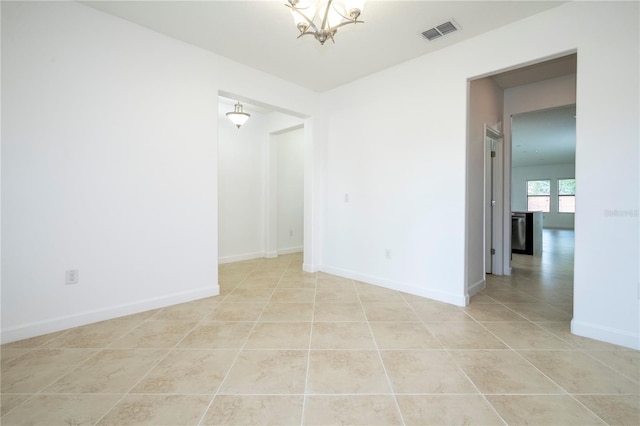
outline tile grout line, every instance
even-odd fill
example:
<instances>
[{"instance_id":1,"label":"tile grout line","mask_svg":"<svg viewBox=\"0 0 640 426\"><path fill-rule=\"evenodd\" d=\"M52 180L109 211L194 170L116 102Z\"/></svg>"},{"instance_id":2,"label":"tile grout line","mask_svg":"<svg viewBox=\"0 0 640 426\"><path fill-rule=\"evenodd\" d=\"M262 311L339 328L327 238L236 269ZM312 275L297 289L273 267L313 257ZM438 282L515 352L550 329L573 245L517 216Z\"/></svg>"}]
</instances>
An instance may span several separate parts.
<instances>
[{"instance_id":1,"label":"tile grout line","mask_svg":"<svg viewBox=\"0 0 640 426\"><path fill-rule=\"evenodd\" d=\"M504 424L504 425L508 425L508 423L491 403L483 392L482 393L476 384L467 374L464 370L454 358L451 354L450 350L447 348L445 346L435 333L434 334L428 326L427 322L418 315L418 316L422 321L425 327L437 341L456 367L458 371L462 374L473 387L477 391L477 395L479 395ZM417 313L414 307L409 302L408 304L417 316ZM470 315L463 311L466 315L470 316Z\"/></svg>"},{"instance_id":2,"label":"tile grout line","mask_svg":"<svg viewBox=\"0 0 640 426\"><path fill-rule=\"evenodd\" d=\"M382 367L397 411L402 425L406 426L403 414L401 410L393 384L390 378L379 347L371 326L371 322L367 316L364 307L363 303L360 297L360 294L354 280L352 280L352 283L356 292L359 304L365 316L367 326L369 330L372 340L374 344L378 359ZM410 306L402 296L401 297L406 305Z\"/></svg>"},{"instance_id":3,"label":"tile grout line","mask_svg":"<svg viewBox=\"0 0 640 426\"><path fill-rule=\"evenodd\" d=\"M99 418L95 424L97 425L105 417L122 401L130 394L131 390L135 388L141 381L149 375L151 371L157 367L176 347L199 325L203 322L207 316L206 314L203 318L188 331L185 334L182 338L177 341L173 348L168 349L167 353L156 362L143 377L139 380L126 392L106 411L104 415ZM128 331L132 331L140 326L144 323L150 320L151 317L145 319L137 326ZM152 349L157 350L157 348L145 348L150 350ZM117 340L123 336L120 336ZM244 279L242 280L246 279L246 275ZM225 299L223 298L221 302ZM161 311L164 309L163 307Z\"/></svg>"},{"instance_id":4,"label":"tile grout line","mask_svg":"<svg viewBox=\"0 0 640 426\"><path fill-rule=\"evenodd\" d=\"M96 422L95 425L99 424L109 413L129 395L131 395L131 391L139 384L163 361L174 351L183 340L201 324L202 324L209 314L207 314L200 320L175 343L173 347L169 348L165 354L157 362L153 364L147 372L123 394L122 397L115 402ZM130 348L136 350L160 350L166 348ZM140 325L145 322L150 321L151 316L142 321ZM128 331L132 331L139 327L135 327ZM167 307L161 309L161 313ZM116 341L123 337L121 335Z\"/></svg>"},{"instance_id":5,"label":"tile grout line","mask_svg":"<svg viewBox=\"0 0 640 426\"><path fill-rule=\"evenodd\" d=\"M604 420L574 397L571 393L541 370L514 348L486 327L478 320L472 317L472 319L507 347L509 351L513 352L526 363L532 367L557 387L564 392L564 395L568 396L582 406L587 409L587 411L595 416L605 424L608 424ZM487 399L485 394L482 395L493 408L493 405ZM525 318L530 323L536 325L533 321L527 318ZM530 395L537 395L535 394L519 394L525 396ZM506 394L507 396L518 395L518 394ZM539 394L542 395L557 395L555 394ZM454 362L458 363L454 359ZM509 309L506 305L507 309Z\"/></svg>"},{"instance_id":6,"label":"tile grout line","mask_svg":"<svg viewBox=\"0 0 640 426\"><path fill-rule=\"evenodd\" d=\"M313 332L315 320L315 314L317 291L317 282L318 278L317 273L314 273L315 277L314 284L314 295L312 307L311 328L309 338L309 343L307 353L307 360L304 391L302 404L301 421L301 426L305 425L304 424L305 414L307 406L307 400L309 393L309 380L311 360L311 349L313 336Z\"/></svg>"},{"instance_id":7,"label":"tile grout line","mask_svg":"<svg viewBox=\"0 0 640 426\"><path fill-rule=\"evenodd\" d=\"M77 364L64 371L61 375L55 378L49 383L45 385L38 391L26 393L30 396L7 412L2 414L3 417L18 408L38 395L45 394L44 390L46 389L65 376L83 365L101 352L105 348L72 348L56 347L48 348L46 345L70 333L75 328L84 327L79 325L79 327L75 327L65 330L58 336L53 337L40 344L32 348L24 348L28 350L20 355L11 359L11 361L18 359L26 355L42 349L61 350L95 350L96 352ZM125 334L138 326L135 326L123 334ZM0 345L0 351L2 349Z\"/></svg>"},{"instance_id":8,"label":"tile grout line","mask_svg":"<svg viewBox=\"0 0 640 426\"><path fill-rule=\"evenodd\" d=\"M628 376L624 373L620 371L594 356L590 352L586 350L579 349L579 351L587 356L592 359L616 373L628 379L637 384L640 384L640 376L635 378ZM614 353L618 351L601 351L604 352L610 352ZM598 352L597 350L592 352ZM619 352L624 352L623 350Z\"/></svg>"},{"instance_id":9,"label":"tile grout line","mask_svg":"<svg viewBox=\"0 0 640 426\"><path fill-rule=\"evenodd\" d=\"M85 364L98 355L106 350L115 350L120 348L110 348L109 345L100 347L47 347L47 345L65 336L75 329L92 325L108 321L118 320L121 318L113 318L111 319L76 327L66 330L60 335L52 338L33 348L31 348L26 352L13 359L16 359L35 351L45 349L66 351L83 350L95 350L95 352L86 359L71 367L60 375L47 384L39 391L28 393L31 396L8 412L3 414L3 416L14 410L38 395L43 395L56 394L58 393L49 393L44 391L66 375L71 373ZM130 332L136 329L149 320L150 317L139 321L139 323L132 326L114 339L110 344L118 340ZM155 348L140 348L144 350L158 350ZM160 307L160 310L165 309Z\"/></svg>"},{"instance_id":10,"label":"tile grout line","mask_svg":"<svg viewBox=\"0 0 640 426\"><path fill-rule=\"evenodd\" d=\"M575 397L575 395L567 390L546 374L516 350L513 351L517 354L534 368L551 381L557 386L565 392L567 396L568 396L605 424L609 424L592 410ZM561 352L576 352L575 350L572 350L564 350ZM557 352L557 350L541 350L539 351L548 352L553 351ZM577 352L581 352L583 351L578 350ZM611 369L608 365L607 367Z\"/></svg>"},{"instance_id":11,"label":"tile grout line","mask_svg":"<svg viewBox=\"0 0 640 426\"><path fill-rule=\"evenodd\" d=\"M605 424L605 425L609 425L609 423L607 422L596 413L578 399L572 394L569 394L570 399L571 398L590 413Z\"/></svg>"},{"instance_id":12,"label":"tile grout line","mask_svg":"<svg viewBox=\"0 0 640 426\"><path fill-rule=\"evenodd\" d=\"M237 351L237 353L233 361L230 365L225 375L221 381L212 397L196 425L202 425L204 420L212 406L214 401L228 378L230 373L236 364L251 335L255 329L271 298L275 292L277 286L272 288L271 294L257 317L243 342L242 346ZM256 272L265 261L263 260L250 272ZM249 273L233 290L237 289L241 282L248 278Z\"/></svg>"},{"instance_id":13,"label":"tile grout line","mask_svg":"<svg viewBox=\"0 0 640 426\"><path fill-rule=\"evenodd\" d=\"M523 360L527 364L528 364L550 381L560 389L566 394L569 395L570 393L538 368L515 349L504 340L491 331L478 320L470 315L469 315L475 322L495 338L499 341L506 346L507 350L513 353ZM527 321L533 324L532 321L527 319ZM475 349L478 350L484 350L482 349Z\"/></svg>"},{"instance_id":14,"label":"tile grout line","mask_svg":"<svg viewBox=\"0 0 640 426\"><path fill-rule=\"evenodd\" d=\"M521 324L534 324L536 328L545 332L545 333L558 339L558 341L568 345L568 347L559 349L550 348L536 349L536 345L525 344L527 345L520 345L517 339L513 345L510 345L505 342L511 341L510 335L506 335L506 340L499 337L496 333L492 332L489 328L494 321L481 321L471 314L465 312L465 318L469 317L478 324L481 328L485 330L496 339L505 345L503 349L484 349L480 348L472 349L462 349L458 350L445 348L441 343L439 338L432 333L429 326L432 322L427 323L422 317L418 316L419 319L415 321L392 321L394 322L403 323L416 322L420 321L432 335L435 341L441 345L440 351L449 354L450 359L454 353L461 352L484 351L489 352L494 351L508 353L506 351L515 352L523 362L524 364L532 366L536 371L556 385L559 393L522 393L518 394L514 393L484 393L480 392L477 386L466 374L463 369L461 372L471 383L476 392L477 393L469 393L464 395L481 395L484 400L500 419L504 420L496 411L495 407L488 401L487 396L550 396L563 397L567 395L571 398L564 401L568 404L576 404L577 402L576 409L581 406L580 410L586 409L583 414L590 416L595 420L596 419L603 421L599 416L586 405L587 403L592 404L588 399L584 404L577 399L582 397L581 395L596 395L628 396L632 394L631 391L620 394L613 392L614 388L608 389L611 393L602 393L589 392L581 394L582 393L570 393L561 386L559 385L525 357L529 353L534 353L539 350L541 353L548 352L557 352L559 357L570 358L570 353L583 353L589 360L593 361L599 365L605 367L602 373L606 376L608 370L614 371L632 382L636 383L636 380L634 380L618 370L625 371L622 364L617 363L623 359L604 357L602 361L595 357L596 352L617 352L612 349L599 349L589 350L589 346L581 345L579 341L570 340L560 328L558 331L552 331L552 329L547 329L537 322L529 319L525 317L525 321ZM267 301L258 315L257 319L253 321L253 325L240 349L233 349L237 352L236 356L224 377L218 386L218 390L213 395L210 393L203 394L193 393L168 393L164 394L156 393L141 393L138 395L203 395L212 396L209 404L205 410L203 416L206 416L212 405L214 400L217 395L227 395L223 393L219 393L219 391L224 382L228 380L230 371L232 370L233 366L237 364L238 357L241 352L251 350L246 348L248 345L249 337L256 328L257 324L264 315L266 306L272 302ZM305 379L305 388L303 394L289 394L292 395L301 395L303 399L302 423L304 424L304 416L305 412L310 406L306 405L308 397L313 396L308 393L308 389L309 370L311 363L312 345L313 327L316 319L315 316L315 309L317 305L318 289L318 276L316 273L315 278L316 283L315 287L313 303L312 302L311 329L309 335L309 347L307 357L307 367ZM326 396L336 396L340 395L345 396L351 396L356 397L364 395L384 395L393 397L396 403L396 407L401 417L402 417L402 412L400 411L397 397L404 395L462 395L462 394L419 393L411 394L396 394L391 386L391 393L382 393L362 394L358 393L350 394L326 394ZM24 406L28 401L32 401L35 396L40 395L73 395L79 393L50 393L43 391L52 385L50 383L40 391L35 393L24 393L21 395L26 395L28 398L20 403L5 414L13 413L16 408L20 407L27 408ZM191 331L187 331L187 332L172 349L168 349L168 352L163 356L160 352L161 357L149 370L123 397L123 399L127 395L133 395L129 393L144 380L144 378L149 377L150 372L160 364L172 351L176 350L178 345L182 342ZM366 317L366 312L365 315L365 320L368 325L370 333L373 338L379 358L382 363L383 368L387 377L387 380L390 384L390 378L386 369L386 367L382 361L381 356L386 353L385 350L380 348L373 334L372 326L375 321L369 321ZM110 349L111 348L78 348L81 349L98 349L95 353L91 355L85 360L76 365L64 373L62 377L77 368L79 368L102 351ZM370 295L365 287L360 287L360 292L356 287L356 293L358 296L359 305L362 312L364 305L367 305L365 297L360 297ZM523 316L498 300L494 300L491 296L485 295L488 299L496 301L490 305L500 306L504 307L520 316ZM229 293L239 287L238 281L234 279L230 281L234 287L229 287L228 293L223 297L221 302L225 300L229 295ZM27 352L16 357L11 360L15 359L39 349L46 349L42 346L49 344L45 342L42 345L27 349ZM406 303L414 311L419 308L419 303L412 304L407 301L407 296L402 295ZM449 321L436 321L442 324L440 327L443 333L445 333L442 337L446 339L446 323ZM89 395L123 395L116 391L115 393L82 393ZM131 330L135 329L144 323L154 321L149 318L145 318L138 324L131 328ZM272 290L268 299L269 300L273 299L278 287L276 284L276 287L271 289ZM544 301L545 299L540 299L540 303L545 305L555 307L549 303ZM207 317L207 315L194 326L194 328L203 323ZM497 321L499 322L510 323L512 324L519 323L519 321ZM282 281L287 273L286 268L280 278L280 282ZM50 342L67 334L65 333L47 341ZM419 347L414 349L402 349L400 350L415 351L420 351ZM141 351L150 350L158 350L153 348L140 348ZM260 268L260 265L255 264L251 266L253 269ZM191 350L202 350L198 348L185 348L186 351ZM552 321L549 323L566 323L566 321ZM454 362L460 372L461 368L460 365L454 360ZM503 334L501 328L495 328L499 334ZM249 273L244 273L245 277L240 282L248 278ZM254 394L257 395L276 395L273 393L267 393L265 394ZM244 396L250 394L242 392L238 396ZM545 363L539 364L543 368L547 368ZM349 323L344 321L333 321L337 323ZM514 349L514 347L519 347L524 346L524 349ZM109 414L115 406L115 405L106 412ZM456 346L455 341L452 341L452 346ZM535 297L528 294L529 293L524 293L531 297L535 299ZM202 423L206 417L201 417L201 421ZM437 349L425 349L426 351L431 350L435 351ZM371 300L368 302L377 302L377 300ZM284 321L293 323L298 321ZM107 415L103 415L101 419L102 420ZM66 349L64 348L51 348L54 349ZM280 349L274 348L273 352ZM628 361L628 357L625 357L624 360ZM250 393L252 388L247 388ZM265 263L261 259L260 264ZM399 328L405 328L401 324ZM229 304L233 304L235 302L228 302ZM350 321L353 323L361 321ZM225 351L230 351L230 349L225 349ZM271 270L266 270L270 273L271 273ZM477 347L482 345L473 345ZM361 351L365 351L365 349L360 349ZM615 367L613 366L619 366L622 368ZM518 291L516 288L512 290ZM461 323L465 321L457 321ZM445 324L445 328L441 326ZM254 350L262 350L257 348ZM531 359L535 361L535 357ZM634 357L631 361L635 361ZM612 362L604 362L608 360ZM325 394L317 394L321 396ZM123 401L121 397L119 401ZM337 351L340 349L333 349ZM200 401L203 403L207 401ZM117 405L120 402L116 402ZM120 335L117 339L121 337ZM565 336L564 338L560 336Z\"/></svg>"}]
</instances>

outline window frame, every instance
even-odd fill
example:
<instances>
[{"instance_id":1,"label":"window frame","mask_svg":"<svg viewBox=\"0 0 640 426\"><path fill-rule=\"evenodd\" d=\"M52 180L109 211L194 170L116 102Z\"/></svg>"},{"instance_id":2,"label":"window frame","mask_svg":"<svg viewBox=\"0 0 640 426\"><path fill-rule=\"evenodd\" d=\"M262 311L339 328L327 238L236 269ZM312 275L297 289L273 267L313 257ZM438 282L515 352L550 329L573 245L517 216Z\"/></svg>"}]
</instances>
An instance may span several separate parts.
<instances>
[{"instance_id":1,"label":"window frame","mask_svg":"<svg viewBox=\"0 0 640 426\"><path fill-rule=\"evenodd\" d=\"M529 202L530 198L539 198L546 197L548 200L548 210L534 210L536 211L540 211L544 213L551 213L551 186L552 178L538 178L536 179L527 179L525 182L525 191L527 199L527 211L535 211L530 209ZM549 194L541 195L529 195L529 182L537 182L539 181L544 181L548 182L549 188Z\"/></svg>"},{"instance_id":2,"label":"window frame","mask_svg":"<svg viewBox=\"0 0 640 426\"><path fill-rule=\"evenodd\" d=\"M557 201L557 213L562 214L575 214L575 199L576 201L575 186L574 188L574 193L572 194L560 194L560 181L567 180L573 180L575 185L575 181L576 181L575 177L573 178L557 178L556 181L556 185L557 195L556 193ZM560 208L560 197L562 197L563 196L573 196L574 200L574 211L561 211Z\"/></svg>"}]
</instances>

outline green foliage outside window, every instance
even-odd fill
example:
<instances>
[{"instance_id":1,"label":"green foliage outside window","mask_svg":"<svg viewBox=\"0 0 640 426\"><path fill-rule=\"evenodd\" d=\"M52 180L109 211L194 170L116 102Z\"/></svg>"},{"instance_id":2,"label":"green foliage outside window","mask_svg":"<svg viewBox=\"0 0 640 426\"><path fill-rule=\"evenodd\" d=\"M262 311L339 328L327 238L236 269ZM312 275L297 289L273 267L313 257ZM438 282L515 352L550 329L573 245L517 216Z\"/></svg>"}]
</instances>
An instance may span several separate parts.
<instances>
[{"instance_id":1,"label":"green foliage outside window","mask_svg":"<svg viewBox=\"0 0 640 426\"><path fill-rule=\"evenodd\" d=\"M536 180L534 181L527 181L527 195L550 195L550 180Z\"/></svg>"},{"instance_id":2,"label":"green foliage outside window","mask_svg":"<svg viewBox=\"0 0 640 426\"><path fill-rule=\"evenodd\" d=\"M551 185L550 180L534 180L530 181L527 181L527 211L537 211L550 212L550 187Z\"/></svg>"},{"instance_id":3,"label":"green foliage outside window","mask_svg":"<svg viewBox=\"0 0 640 426\"><path fill-rule=\"evenodd\" d=\"M575 179L559 179L558 182L558 194L561 195L575 195Z\"/></svg>"},{"instance_id":4,"label":"green foliage outside window","mask_svg":"<svg viewBox=\"0 0 640 426\"><path fill-rule=\"evenodd\" d=\"M563 213L575 213L575 179L558 179L558 212Z\"/></svg>"}]
</instances>

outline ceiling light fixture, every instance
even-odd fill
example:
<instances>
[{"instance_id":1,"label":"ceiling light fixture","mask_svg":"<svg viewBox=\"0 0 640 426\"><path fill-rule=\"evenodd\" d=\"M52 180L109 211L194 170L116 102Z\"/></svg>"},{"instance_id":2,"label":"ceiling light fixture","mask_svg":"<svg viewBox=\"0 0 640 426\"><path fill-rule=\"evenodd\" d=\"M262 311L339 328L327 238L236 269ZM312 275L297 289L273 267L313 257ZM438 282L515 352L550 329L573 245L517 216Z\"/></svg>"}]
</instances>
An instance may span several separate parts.
<instances>
[{"instance_id":1,"label":"ceiling light fixture","mask_svg":"<svg viewBox=\"0 0 640 426\"><path fill-rule=\"evenodd\" d=\"M300 33L298 37L299 38L305 35L312 35L323 45L327 39L331 39L335 43L334 36L339 28L349 24L364 23L358 19L362 12L364 4L364 0L288 0L288 4L284 5L290 8L296 25Z\"/></svg>"},{"instance_id":2,"label":"ceiling light fixture","mask_svg":"<svg viewBox=\"0 0 640 426\"><path fill-rule=\"evenodd\" d=\"M243 112L243 107L238 100L238 102L235 105L234 111L228 112L226 114L229 119L234 123L238 129L250 118L250 114Z\"/></svg>"}]
</instances>

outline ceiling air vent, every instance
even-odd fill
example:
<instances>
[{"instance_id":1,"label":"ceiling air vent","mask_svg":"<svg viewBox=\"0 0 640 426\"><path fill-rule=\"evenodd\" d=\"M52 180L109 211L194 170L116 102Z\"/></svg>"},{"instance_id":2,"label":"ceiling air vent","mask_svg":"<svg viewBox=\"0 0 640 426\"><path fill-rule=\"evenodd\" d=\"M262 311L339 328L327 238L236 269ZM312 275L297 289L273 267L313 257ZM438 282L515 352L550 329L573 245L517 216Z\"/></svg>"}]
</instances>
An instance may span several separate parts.
<instances>
[{"instance_id":1,"label":"ceiling air vent","mask_svg":"<svg viewBox=\"0 0 640 426\"><path fill-rule=\"evenodd\" d=\"M446 22L435 27L422 32L423 36L430 41L456 31L460 28L454 20L450 20Z\"/></svg>"}]
</instances>

